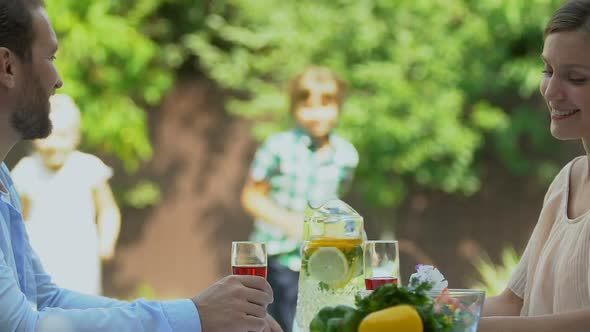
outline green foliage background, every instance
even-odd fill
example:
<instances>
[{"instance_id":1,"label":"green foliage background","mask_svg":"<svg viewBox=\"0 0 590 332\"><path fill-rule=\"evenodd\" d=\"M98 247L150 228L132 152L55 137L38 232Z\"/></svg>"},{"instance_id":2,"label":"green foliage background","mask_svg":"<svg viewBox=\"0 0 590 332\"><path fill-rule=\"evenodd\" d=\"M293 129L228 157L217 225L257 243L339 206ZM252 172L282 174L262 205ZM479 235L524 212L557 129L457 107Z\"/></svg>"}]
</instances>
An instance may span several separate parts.
<instances>
[{"instance_id":1,"label":"green foliage background","mask_svg":"<svg viewBox=\"0 0 590 332\"><path fill-rule=\"evenodd\" d=\"M537 89L542 67L539 55L542 48L542 30L549 16L563 2L555 0L297 0L218 0L214 1L170 0L51 0L46 3L61 42L58 64L65 82L64 90L77 100L83 111L85 144L121 158L130 172L153 155L147 131L145 110L158 104L178 74L188 68L204 72L222 87L243 96L228 101L227 108L236 115L259 120L253 133L260 139L289 125L285 87L289 79L310 64L326 65L334 69L349 83L350 90L338 131L355 143L361 157L356 183L369 201L381 206L393 206L401 202L409 185L415 184L452 193L472 194L480 188L484 155L500 160L516 174L535 174L542 178L554 175L555 168L548 153L552 146Z\"/></svg>"},{"instance_id":2,"label":"green foliage background","mask_svg":"<svg viewBox=\"0 0 590 332\"><path fill-rule=\"evenodd\" d=\"M515 249L511 247L505 247L502 251L501 256L501 260L499 264L495 264L485 253L482 256L475 260L473 264L479 275L470 287L476 289L482 289L486 291L486 297L495 296L501 294L504 290L518 265L520 258Z\"/></svg>"}]
</instances>

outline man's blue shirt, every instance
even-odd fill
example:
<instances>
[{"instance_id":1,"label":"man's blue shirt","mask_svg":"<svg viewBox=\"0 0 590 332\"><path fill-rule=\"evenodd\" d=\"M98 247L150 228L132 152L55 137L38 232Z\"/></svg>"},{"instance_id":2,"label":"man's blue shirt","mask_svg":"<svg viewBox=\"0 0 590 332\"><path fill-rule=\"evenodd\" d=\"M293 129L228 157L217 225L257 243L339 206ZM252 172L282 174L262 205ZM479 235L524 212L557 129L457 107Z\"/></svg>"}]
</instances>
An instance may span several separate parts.
<instances>
[{"instance_id":1,"label":"man's blue shirt","mask_svg":"<svg viewBox=\"0 0 590 332\"><path fill-rule=\"evenodd\" d=\"M7 192L0 191L0 331L65 331L196 331L201 332L200 316L191 300L159 301L149 301L141 299L133 302L125 302L98 296L86 295L62 289L52 283L50 276L45 272L39 259L30 246L23 222L20 201L6 166L0 165L0 181Z\"/></svg>"}]
</instances>

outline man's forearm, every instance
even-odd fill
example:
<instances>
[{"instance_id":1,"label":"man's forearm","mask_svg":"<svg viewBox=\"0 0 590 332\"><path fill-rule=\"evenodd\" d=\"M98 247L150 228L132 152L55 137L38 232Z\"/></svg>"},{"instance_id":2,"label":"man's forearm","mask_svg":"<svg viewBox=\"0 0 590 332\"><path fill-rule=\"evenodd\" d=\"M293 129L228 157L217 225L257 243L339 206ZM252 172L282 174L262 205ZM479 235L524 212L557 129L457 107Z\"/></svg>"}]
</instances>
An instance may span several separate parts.
<instances>
[{"instance_id":1,"label":"man's forearm","mask_svg":"<svg viewBox=\"0 0 590 332\"><path fill-rule=\"evenodd\" d=\"M552 332L556 331L579 332L587 332L590 328L590 308L586 308L570 312L557 314L528 317L523 317L519 316L513 317L482 317L479 325L478 332Z\"/></svg>"}]
</instances>

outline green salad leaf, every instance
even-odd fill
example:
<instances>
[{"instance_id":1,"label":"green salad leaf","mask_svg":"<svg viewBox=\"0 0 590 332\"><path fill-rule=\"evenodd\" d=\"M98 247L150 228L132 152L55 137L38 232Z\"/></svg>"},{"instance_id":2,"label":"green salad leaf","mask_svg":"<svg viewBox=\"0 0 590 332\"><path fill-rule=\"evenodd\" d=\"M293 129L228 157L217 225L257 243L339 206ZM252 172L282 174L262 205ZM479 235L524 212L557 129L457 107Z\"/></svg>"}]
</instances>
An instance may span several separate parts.
<instances>
[{"instance_id":1,"label":"green salad leaf","mask_svg":"<svg viewBox=\"0 0 590 332\"><path fill-rule=\"evenodd\" d=\"M408 288L394 284L385 285L378 288L369 295L363 298L357 294L356 299L356 304L357 310L362 318L373 312L397 305L406 304L413 306L419 314L422 320L424 327L424 332L449 332L452 328L452 322L442 313L436 313L434 310L434 301L428 296L428 292L432 289L432 284L425 282L421 283L414 279L412 283Z\"/></svg>"},{"instance_id":2,"label":"green salad leaf","mask_svg":"<svg viewBox=\"0 0 590 332\"><path fill-rule=\"evenodd\" d=\"M356 304L356 308L341 305L334 307L325 307L315 316L310 325L310 332L356 332L361 321L368 315L374 312L398 305L405 304L413 306L417 311L423 321L424 332L452 332L452 321L442 312L435 312L434 307L434 302L428 294L432 287L431 283L413 280L409 287L405 287L394 284L390 284L382 286L373 291L370 295L364 297L357 295L355 299Z\"/></svg>"}]
</instances>

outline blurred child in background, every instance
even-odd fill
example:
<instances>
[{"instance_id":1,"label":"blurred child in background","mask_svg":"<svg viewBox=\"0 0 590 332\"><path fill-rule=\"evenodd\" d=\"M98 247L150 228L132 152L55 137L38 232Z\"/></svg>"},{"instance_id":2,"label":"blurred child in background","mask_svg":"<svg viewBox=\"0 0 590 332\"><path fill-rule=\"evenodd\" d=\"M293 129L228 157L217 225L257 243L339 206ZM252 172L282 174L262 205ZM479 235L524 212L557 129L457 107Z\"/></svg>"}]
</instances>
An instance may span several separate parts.
<instances>
[{"instance_id":1,"label":"blurred child in background","mask_svg":"<svg viewBox=\"0 0 590 332\"><path fill-rule=\"evenodd\" d=\"M51 109L50 113L53 129L50 136L33 142L35 153L22 159L11 171L23 203L23 216L32 247L39 256L43 265L58 286L89 294L98 295L102 293L101 276L101 258L106 260L112 258L120 228L120 213L107 180L113 175L111 169L95 156L77 151L80 140L80 112L72 99L66 95L56 95L50 98Z\"/></svg>"},{"instance_id":2,"label":"blurred child in background","mask_svg":"<svg viewBox=\"0 0 590 332\"><path fill-rule=\"evenodd\" d=\"M308 202L321 202L328 199L340 197L348 187L358 162L358 153L351 143L334 133L334 129L338 122L345 93L345 84L335 73L327 68L314 66L306 69L292 81L290 88L290 111L295 121L295 126L290 130L270 136L257 151L249 173L249 177L242 193L242 203L246 211L255 218L252 240L266 243L268 255L268 280L274 291L274 302L269 307L269 312L279 323L285 331L291 331L296 307L298 278L300 266L300 247L303 229L303 214Z\"/></svg>"}]
</instances>

